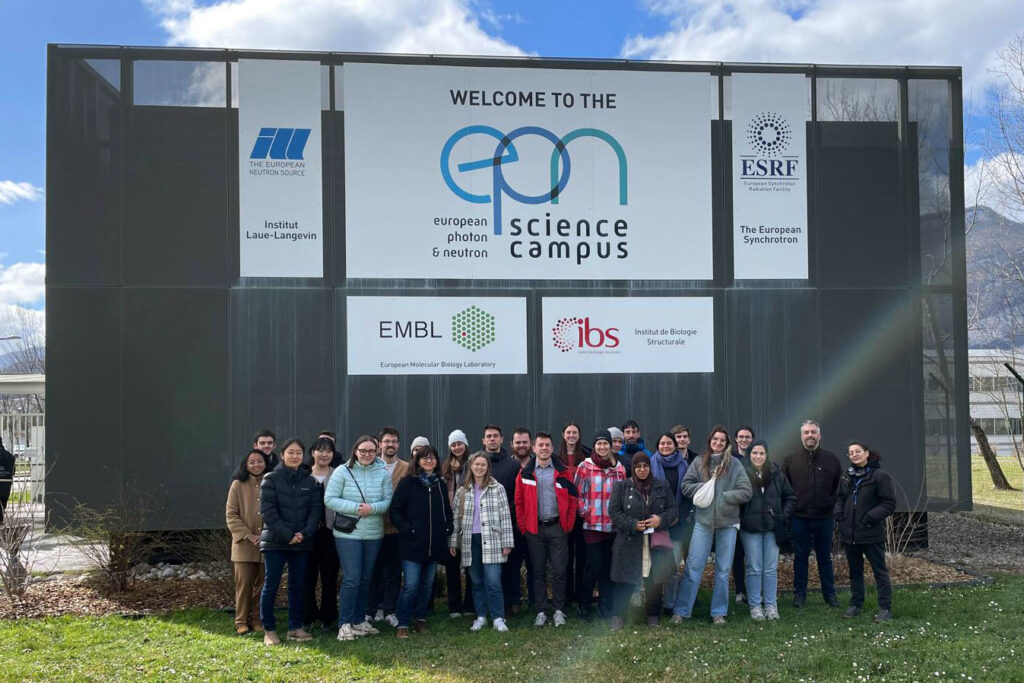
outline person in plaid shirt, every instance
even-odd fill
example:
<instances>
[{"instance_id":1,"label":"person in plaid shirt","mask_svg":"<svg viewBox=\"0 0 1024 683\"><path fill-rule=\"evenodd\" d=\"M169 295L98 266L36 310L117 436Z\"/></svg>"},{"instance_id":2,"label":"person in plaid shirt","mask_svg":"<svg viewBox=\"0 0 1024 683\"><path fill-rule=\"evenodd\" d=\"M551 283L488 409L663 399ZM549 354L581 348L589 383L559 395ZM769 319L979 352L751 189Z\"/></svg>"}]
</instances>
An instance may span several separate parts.
<instances>
[{"instance_id":1,"label":"person in plaid shirt","mask_svg":"<svg viewBox=\"0 0 1024 683\"><path fill-rule=\"evenodd\" d=\"M613 586L610 576L612 550L615 534L609 510L609 504L614 484L626 478L625 468L618 462L611 448L611 436L609 430L599 430L594 437L593 454L579 465L575 477L575 484L579 491L579 514L582 519L587 565L581 584L576 588L580 617L590 621L595 583L599 588L599 615L611 616Z\"/></svg>"}]
</instances>

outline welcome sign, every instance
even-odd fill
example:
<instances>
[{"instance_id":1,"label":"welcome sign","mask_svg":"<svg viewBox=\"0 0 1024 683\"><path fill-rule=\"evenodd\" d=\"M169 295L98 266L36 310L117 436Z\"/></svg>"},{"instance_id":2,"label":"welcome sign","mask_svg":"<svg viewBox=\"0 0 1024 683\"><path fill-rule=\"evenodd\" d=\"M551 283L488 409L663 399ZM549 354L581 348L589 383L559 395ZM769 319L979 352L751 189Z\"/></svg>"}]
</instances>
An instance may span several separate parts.
<instances>
[{"instance_id":1,"label":"welcome sign","mask_svg":"<svg viewBox=\"0 0 1024 683\"><path fill-rule=\"evenodd\" d=\"M315 62L259 60L239 60L239 179L240 275L244 277L323 277L323 233L321 139L320 64Z\"/></svg>"},{"instance_id":2,"label":"welcome sign","mask_svg":"<svg viewBox=\"0 0 1024 683\"><path fill-rule=\"evenodd\" d=\"M343 68L345 124L346 249L348 278L705 280L712 278L711 95L707 73L464 67L375 64L346 64ZM667 254L686 253L686 268Z\"/></svg>"}]
</instances>

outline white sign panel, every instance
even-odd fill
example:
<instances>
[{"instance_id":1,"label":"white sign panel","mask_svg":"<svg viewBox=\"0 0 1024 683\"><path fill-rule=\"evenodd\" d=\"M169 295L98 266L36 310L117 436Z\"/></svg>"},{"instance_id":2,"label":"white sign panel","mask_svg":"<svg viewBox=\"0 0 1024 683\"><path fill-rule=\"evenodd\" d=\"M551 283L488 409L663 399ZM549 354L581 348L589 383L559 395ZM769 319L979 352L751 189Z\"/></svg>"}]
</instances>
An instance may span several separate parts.
<instances>
[{"instance_id":1,"label":"white sign panel","mask_svg":"<svg viewBox=\"0 0 1024 683\"><path fill-rule=\"evenodd\" d=\"M668 298L637 297L633 298L543 298L543 372L549 374L662 373L714 372L714 322L713 299L709 297Z\"/></svg>"},{"instance_id":2,"label":"white sign panel","mask_svg":"<svg viewBox=\"0 0 1024 683\"><path fill-rule=\"evenodd\" d=\"M808 111L808 80L803 74L732 74L732 106L734 279L807 279L808 273L806 162L806 123Z\"/></svg>"},{"instance_id":3,"label":"white sign panel","mask_svg":"<svg viewBox=\"0 0 1024 683\"><path fill-rule=\"evenodd\" d=\"M347 317L348 375L526 374L527 370L526 298L480 297L347 297Z\"/></svg>"},{"instance_id":4,"label":"white sign panel","mask_svg":"<svg viewBox=\"0 0 1024 683\"><path fill-rule=\"evenodd\" d=\"M316 62L249 60L239 60L239 199L240 221L240 276L245 277L323 277L323 257L320 64Z\"/></svg>"},{"instance_id":5,"label":"white sign panel","mask_svg":"<svg viewBox=\"0 0 1024 683\"><path fill-rule=\"evenodd\" d=\"M348 278L592 279L712 279L711 101L707 74L371 64L344 65L347 274ZM685 267L665 254L685 254Z\"/></svg>"}]
</instances>

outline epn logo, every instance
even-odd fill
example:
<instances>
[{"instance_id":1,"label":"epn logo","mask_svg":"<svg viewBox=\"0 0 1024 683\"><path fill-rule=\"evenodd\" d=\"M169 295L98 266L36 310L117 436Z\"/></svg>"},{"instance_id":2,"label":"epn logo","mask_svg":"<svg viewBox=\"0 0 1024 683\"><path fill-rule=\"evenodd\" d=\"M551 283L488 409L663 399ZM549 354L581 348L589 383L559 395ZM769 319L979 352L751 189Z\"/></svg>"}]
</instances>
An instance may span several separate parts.
<instances>
[{"instance_id":1,"label":"epn logo","mask_svg":"<svg viewBox=\"0 0 1024 683\"><path fill-rule=\"evenodd\" d=\"M273 128L265 127L260 129L250 155L250 159L261 160L269 159L276 160L303 160L304 149L312 130L305 128Z\"/></svg>"},{"instance_id":2,"label":"epn logo","mask_svg":"<svg viewBox=\"0 0 1024 683\"><path fill-rule=\"evenodd\" d=\"M582 128L574 130L561 137L546 129L536 126L523 126L506 134L490 126L482 125L471 125L458 130L450 136L443 146L440 157L441 174L447 186L455 195L468 202L480 204L493 203L494 235L500 235L502 230L501 213L502 196L507 196L520 204L535 205L546 203L558 204L559 195L564 191L570 178L571 164L568 147L571 142L581 137L593 137L603 141L612 149L618 161L619 205L627 205L627 160L623 148L615 138L606 132L595 128ZM552 152L546 164L550 181L550 190L538 195L528 195L521 193L509 185L504 176L502 165L521 161L514 140L527 135L538 136L547 140L552 144ZM457 169L460 174L490 168L492 177L491 194L474 194L462 188L454 179L450 166L452 152L458 142L467 136L484 135L494 138L497 142L494 152L490 157L458 164Z\"/></svg>"},{"instance_id":3,"label":"epn logo","mask_svg":"<svg viewBox=\"0 0 1024 683\"><path fill-rule=\"evenodd\" d=\"M605 348L612 349L618 347L620 343L618 335L620 329L616 327L603 328L592 326L589 317L566 317L558 320L553 330L553 346L562 352L568 352L575 348L584 349L598 349Z\"/></svg>"}]
</instances>

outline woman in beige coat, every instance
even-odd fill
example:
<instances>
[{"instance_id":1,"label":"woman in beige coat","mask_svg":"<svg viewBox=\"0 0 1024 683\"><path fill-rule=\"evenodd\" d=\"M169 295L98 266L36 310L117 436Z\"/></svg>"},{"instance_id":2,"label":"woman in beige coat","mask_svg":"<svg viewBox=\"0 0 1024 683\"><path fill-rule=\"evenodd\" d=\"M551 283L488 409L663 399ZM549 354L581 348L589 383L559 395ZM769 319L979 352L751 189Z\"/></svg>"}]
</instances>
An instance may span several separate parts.
<instances>
[{"instance_id":1,"label":"woman in beige coat","mask_svg":"<svg viewBox=\"0 0 1024 683\"><path fill-rule=\"evenodd\" d=\"M240 636L252 630L263 631L259 618L259 598L264 579L264 572L260 549L260 534L263 526L259 498L261 480L267 469L266 455L260 450L251 450L240 464L229 489L226 505L226 522L232 538L231 557L234 568L235 594L235 630Z\"/></svg>"}]
</instances>

